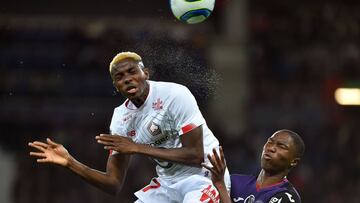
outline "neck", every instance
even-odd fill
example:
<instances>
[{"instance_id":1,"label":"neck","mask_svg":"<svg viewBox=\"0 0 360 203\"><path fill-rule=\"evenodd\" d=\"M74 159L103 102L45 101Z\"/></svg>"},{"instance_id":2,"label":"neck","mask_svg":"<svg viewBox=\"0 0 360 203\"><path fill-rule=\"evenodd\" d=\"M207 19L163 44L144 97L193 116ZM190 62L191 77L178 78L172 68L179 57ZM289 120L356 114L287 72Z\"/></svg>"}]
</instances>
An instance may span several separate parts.
<instances>
[{"instance_id":1,"label":"neck","mask_svg":"<svg viewBox=\"0 0 360 203\"><path fill-rule=\"evenodd\" d=\"M131 102L138 108L142 106L146 100L149 94L149 84L146 80L145 85L145 87L141 95L140 96L133 99L131 99Z\"/></svg>"},{"instance_id":2,"label":"neck","mask_svg":"<svg viewBox=\"0 0 360 203\"><path fill-rule=\"evenodd\" d=\"M274 173L266 171L263 169L262 169L259 174L257 178L257 185L261 188L273 185L280 182L286 178L287 172L288 171L283 171L276 173L275 171Z\"/></svg>"}]
</instances>

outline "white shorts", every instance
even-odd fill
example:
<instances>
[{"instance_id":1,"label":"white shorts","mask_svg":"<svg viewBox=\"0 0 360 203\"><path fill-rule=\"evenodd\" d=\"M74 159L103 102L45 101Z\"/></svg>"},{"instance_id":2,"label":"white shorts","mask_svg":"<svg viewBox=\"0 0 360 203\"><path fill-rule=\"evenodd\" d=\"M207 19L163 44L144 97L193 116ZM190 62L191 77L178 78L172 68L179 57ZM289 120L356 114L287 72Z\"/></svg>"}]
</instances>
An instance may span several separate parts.
<instances>
[{"instance_id":1,"label":"white shorts","mask_svg":"<svg viewBox=\"0 0 360 203\"><path fill-rule=\"evenodd\" d=\"M142 189L133 194L139 199L134 203L219 203L219 196L218 192L214 186L209 178L199 175L192 175L181 180L175 183L170 183L170 181L163 180L160 178L153 178L149 184ZM230 186L230 182L226 181L228 188L228 190ZM224 176L228 177L228 173ZM227 177L226 180L230 180Z\"/></svg>"}]
</instances>

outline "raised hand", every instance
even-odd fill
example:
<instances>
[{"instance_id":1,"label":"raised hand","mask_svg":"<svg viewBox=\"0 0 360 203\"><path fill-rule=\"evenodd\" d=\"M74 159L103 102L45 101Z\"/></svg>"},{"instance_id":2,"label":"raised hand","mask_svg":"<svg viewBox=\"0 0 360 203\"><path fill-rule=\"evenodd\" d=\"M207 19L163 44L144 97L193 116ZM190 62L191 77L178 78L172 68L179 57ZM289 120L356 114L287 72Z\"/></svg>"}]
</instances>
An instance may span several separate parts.
<instances>
[{"instance_id":1,"label":"raised hand","mask_svg":"<svg viewBox=\"0 0 360 203\"><path fill-rule=\"evenodd\" d=\"M34 151L30 152L30 156L33 156L37 158L37 162L40 163L52 163L57 164L63 166L67 166L69 161L70 155L64 146L60 144L54 142L48 138L47 137L46 142L47 143L37 141L31 142L28 143L29 146L34 148L38 150L39 151L34 152Z\"/></svg>"},{"instance_id":2,"label":"raised hand","mask_svg":"<svg viewBox=\"0 0 360 203\"><path fill-rule=\"evenodd\" d=\"M212 167L207 165L203 163L202 166L211 171L211 175L212 181L216 187L217 184L224 184L224 174L226 170L226 163L222 147L220 146L219 150L220 154L220 157L218 154L216 150L217 149L213 149L213 154L212 156L208 154L207 156L210 161L210 162L212 165Z\"/></svg>"},{"instance_id":3,"label":"raised hand","mask_svg":"<svg viewBox=\"0 0 360 203\"><path fill-rule=\"evenodd\" d=\"M118 152L124 154L132 154L137 152L137 148L140 145L134 142L130 139L122 136L105 134L100 134L100 136L96 136L95 138L97 141L99 143L104 145L104 149L117 151Z\"/></svg>"}]
</instances>

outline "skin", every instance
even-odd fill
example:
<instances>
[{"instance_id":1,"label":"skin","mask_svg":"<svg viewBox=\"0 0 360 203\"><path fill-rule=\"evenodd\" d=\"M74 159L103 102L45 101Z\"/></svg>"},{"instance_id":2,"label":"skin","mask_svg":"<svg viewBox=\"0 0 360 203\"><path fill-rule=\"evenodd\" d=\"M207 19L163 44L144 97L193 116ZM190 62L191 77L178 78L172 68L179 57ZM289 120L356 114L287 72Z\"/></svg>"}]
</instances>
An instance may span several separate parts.
<instances>
[{"instance_id":1,"label":"skin","mask_svg":"<svg viewBox=\"0 0 360 203\"><path fill-rule=\"evenodd\" d=\"M182 148L168 149L155 148L148 145L139 144L134 142L130 139L116 135L102 134L95 137L98 143L104 145L104 149L117 151L119 154L109 156L105 172L99 171L91 168L78 161L68 152L64 146L47 138L46 142L34 141L27 144L37 151L30 152L30 156L36 157L38 163L47 163L56 164L67 168L75 173L91 184L111 194L117 194L122 188L132 154L141 154L165 161L174 162L193 166L200 167L204 159L202 133L202 127L200 126L181 136ZM138 108L144 103L149 93L149 84L147 81L149 74L148 70L139 66L137 61L130 59L124 59L117 63L111 72L111 76L113 80L114 85L119 92L134 103Z\"/></svg>"},{"instance_id":2,"label":"skin","mask_svg":"<svg viewBox=\"0 0 360 203\"><path fill-rule=\"evenodd\" d=\"M285 178L292 168L296 166L300 160L300 158L296 157L296 149L292 138L287 132L278 131L273 134L267 141L264 146L261 157L261 170L258 176L257 181L257 185L260 189L272 185L281 181ZM220 155L216 152L215 148L213 151L213 155L207 155L213 167L203 164L203 168L204 167L211 171L212 175L212 180L215 186L218 190L220 195L220 199L222 203L231 203L232 201L229 195L226 190L224 179L224 175L226 167L226 163L223 152L222 148L219 149Z\"/></svg>"}]
</instances>

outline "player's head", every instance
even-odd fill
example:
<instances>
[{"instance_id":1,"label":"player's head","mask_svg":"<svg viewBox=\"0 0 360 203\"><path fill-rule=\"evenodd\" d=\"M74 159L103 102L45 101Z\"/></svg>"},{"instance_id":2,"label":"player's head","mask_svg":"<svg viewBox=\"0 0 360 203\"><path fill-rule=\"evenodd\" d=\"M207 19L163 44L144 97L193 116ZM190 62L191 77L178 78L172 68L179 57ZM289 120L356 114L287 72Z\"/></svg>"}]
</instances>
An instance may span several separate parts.
<instances>
[{"instance_id":1,"label":"player's head","mask_svg":"<svg viewBox=\"0 0 360 203\"><path fill-rule=\"evenodd\" d=\"M296 133L290 130L283 129L276 132L268 139L263 148L261 159L261 167L266 171L274 173L277 173L285 171L287 174L291 168L295 167L299 162L305 151L305 146L303 141L301 137Z\"/></svg>"},{"instance_id":2,"label":"player's head","mask_svg":"<svg viewBox=\"0 0 360 203\"><path fill-rule=\"evenodd\" d=\"M147 95L148 88L148 84L145 80L149 79L149 74L148 69L144 67L141 57L137 54L133 52L121 52L114 57L110 64L109 69L112 80L115 87L121 94L131 100L136 99L145 95Z\"/></svg>"}]
</instances>

